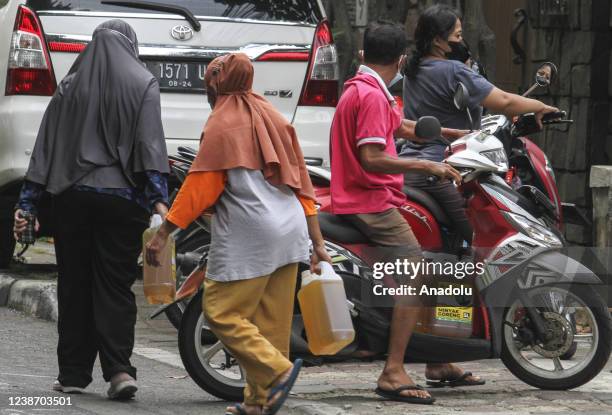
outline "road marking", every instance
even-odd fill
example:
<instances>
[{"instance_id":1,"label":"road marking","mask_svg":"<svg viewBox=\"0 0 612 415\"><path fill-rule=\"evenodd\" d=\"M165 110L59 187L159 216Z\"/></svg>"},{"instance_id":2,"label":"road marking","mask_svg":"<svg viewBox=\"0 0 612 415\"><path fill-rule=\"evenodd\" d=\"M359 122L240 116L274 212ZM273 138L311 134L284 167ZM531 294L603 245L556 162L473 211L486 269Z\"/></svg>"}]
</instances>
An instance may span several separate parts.
<instances>
[{"instance_id":1,"label":"road marking","mask_svg":"<svg viewBox=\"0 0 612 415\"><path fill-rule=\"evenodd\" d=\"M136 346L132 352L146 358L167 364L177 368L184 369L180 356L174 353L164 350L157 348Z\"/></svg>"}]
</instances>

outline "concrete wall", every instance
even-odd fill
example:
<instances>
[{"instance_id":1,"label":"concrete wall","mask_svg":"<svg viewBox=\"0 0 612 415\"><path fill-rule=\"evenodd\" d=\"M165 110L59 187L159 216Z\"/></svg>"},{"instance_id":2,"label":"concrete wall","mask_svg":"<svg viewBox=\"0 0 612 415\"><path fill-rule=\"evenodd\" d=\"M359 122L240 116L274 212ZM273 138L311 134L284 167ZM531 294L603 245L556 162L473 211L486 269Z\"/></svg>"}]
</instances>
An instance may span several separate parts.
<instances>
[{"instance_id":1,"label":"concrete wall","mask_svg":"<svg viewBox=\"0 0 612 415\"><path fill-rule=\"evenodd\" d=\"M559 68L559 81L550 89L551 97L544 99L569 112L570 116L576 122L571 126L552 127L535 139L548 155L555 170L562 200L575 203L591 212L592 200L588 184L589 168L595 164L607 165L612 163L612 108L610 101L612 94L612 84L609 77L612 72L612 58L610 51L612 44L612 9L609 0L529 0L528 13L530 21L528 58L530 67L527 73L534 73L537 66L547 60L555 62ZM566 228L566 236L570 242L588 245L592 243L592 229L569 224Z\"/></svg>"}]
</instances>

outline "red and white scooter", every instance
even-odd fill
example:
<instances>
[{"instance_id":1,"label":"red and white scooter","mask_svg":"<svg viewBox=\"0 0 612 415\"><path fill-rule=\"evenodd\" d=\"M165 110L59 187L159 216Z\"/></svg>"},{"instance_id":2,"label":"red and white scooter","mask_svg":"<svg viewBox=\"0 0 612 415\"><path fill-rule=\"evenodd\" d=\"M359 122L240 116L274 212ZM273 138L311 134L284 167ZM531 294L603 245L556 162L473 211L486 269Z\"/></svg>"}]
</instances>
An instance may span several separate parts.
<instances>
[{"instance_id":1,"label":"red and white scooter","mask_svg":"<svg viewBox=\"0 0 612 415\"><path fill-rule=\"evenodd\" d=\"M533 202L515 190L500 176L507 172L508 164L502 142L486 131L476 131L456 141L446 162L460 171L464 179L459 189L466 195L468 216L474 228L473 256L467 257L454 251L447 241L452 233L452 225L439 223L436 202L409 194L410 198L401 208L402 214L413 229L429 260L447 263L481 263L485 271L469 282L474 288L470 295L457 294L455 299L467 313L458 317L458 324L464 321L468 330L459 336L430 332L415 332L405 354L410 361L429 362L452 362L500 358L511 372L526 383L542 389L571 389L588 382L603 369L611 353L612 341L612 325L606 305L595 286L602 283L595 274L561 250L563 243L544 221L532 214ZM387 349L390 320L390 308L377 305L375 292L380 283L375 277L370 259L377 247L370 245L366 237L340 216L329 214L329 171L309 167L321 206L319 215L322 231L336 270L343 280L356 332L356 341L334 357L313 356L308 349L299 308L295 309L290 354L312 364L337 361L383 359ZM196 383L211 394L229 400L240 400L245 378L238 364L209 331L201 311L202 292L201 285L206 256L205 248L200 261L184 286L193 295L184 311L179 330L179 350L186 369ZM434 117L425 117L417 123L417 134L425 139L440 134L440 124ZM459 108L465 107L466 91L460 88L455 101ZM562 359L569 351L574 356L571 361ZM574 323L580 314L581 330Z\"/></svg>"}]
</instances>

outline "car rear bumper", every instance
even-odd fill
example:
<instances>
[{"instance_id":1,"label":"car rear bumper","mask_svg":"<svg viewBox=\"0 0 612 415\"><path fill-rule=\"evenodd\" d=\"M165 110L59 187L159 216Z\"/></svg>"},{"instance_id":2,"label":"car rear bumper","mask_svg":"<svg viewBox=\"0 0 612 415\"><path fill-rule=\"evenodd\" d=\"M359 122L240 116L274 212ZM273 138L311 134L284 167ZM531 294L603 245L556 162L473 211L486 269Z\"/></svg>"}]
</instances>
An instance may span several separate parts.
<instances>
[{"instance_id":1,"label":"car rear bumper","mask_svg":"<svg viewBox=\"0 0 612 415\"><path fill-rule=\"evenodd\" d=\"M33 96L5 96L0 101L0 191L4 191L13 184L22 180L27 169L42 117L51 97Z\"/></svg>"},{"instance_id":2,"label":"car rear bumper","mask_svg":"<svg viewBox=\"0 0 612 415\"><path fill-rule=\"evenodd\" d=\"M298 106L293 119L293 125L295 129L305 158L318 161L322 167L329 168L329 137L331 124L335 110L333 107L314 107ZM186 146L199 149L199 133L196 133L193 139L167 138L166 141L169 155L178 154L178 146Z\"/></svg>"},{"instance_id":3,"label":"car rear bumper","mask_svg":"<svg viewBox=\"0 0 612 415\"><path fill-rule=\"evenodd\" d=\"M50 99L49 97L27 96L8 96L0 100L0 193L12 184L21 182L27 169L41 120ZM329 168L329 136L331 123L335 110L331 107L309 107L301 106L296 108L293 123L305 157L311 159L320 160L322 167ZM175 138L170 137L166 139L168 154L177 154L178 146L189 146L197 149L199 145L199 133L194 135L193 139ZM165 122L179 122L180 116L166 118ZM185 128L185 117L183 117L183 128ZM190 129L194 130L195 125L190 125ZM166 113L171 112L164 108Z\"/></svg>"},{"instance_id":4,"label":"car rear bumper","mask_svg":"<svg viewBox=\"0 0 612 415\"><path fill-rule=\"evenodd\" d=\"M320 159L324 168L330 168L329 147L330 129L335 110L333 107L319 107L297 106L293 121L293 125L295 129L305 158Z\"/></svg>"}]
</instances>

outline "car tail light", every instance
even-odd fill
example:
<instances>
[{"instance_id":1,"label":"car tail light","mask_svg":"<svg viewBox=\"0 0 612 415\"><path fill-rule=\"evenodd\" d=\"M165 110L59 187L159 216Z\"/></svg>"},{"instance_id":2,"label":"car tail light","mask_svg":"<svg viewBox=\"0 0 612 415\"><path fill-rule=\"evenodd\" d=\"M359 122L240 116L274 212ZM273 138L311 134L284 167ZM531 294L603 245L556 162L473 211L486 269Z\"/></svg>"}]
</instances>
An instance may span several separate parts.
<instances>
[{"instance_id":1,"label":"car tail light","mask_svg":"<svg viewBox=\"0 0 612 415\"><path fill-rule=\"evenodd\" d=\"M262 55L255 60L259 61L308 61L308 52L297 51L272 51L266 53Z\"/></svg>"},{"instance_id":2,"label":"car tail light","mask_svg":"<svg viewBox=\"0 0 612 415\"><path fill-rule=\"evenodd\" d=\"M49 50L53 52L77 53L81 52L88 46L84 43L72 43L64 42L50 41L49 44Z\"/></svg>"},{"instance_id":3,"label":"car tail light","mask_svg":"<svg viewBox=\"0 0 612 415\"><path fill-rule=\"evenodd\" d=\"M17 13L9 54L6 90L6 95L35 95L52 96L56 88L56 82L40 22L34 13L28 7L20 6Z\"/></svg>"},{"instance_id":4,"label":"car tail light","mask_svg":"<svg viewBox=\"0 0 612 415\"><path fill-rule=\"evenodd\" d=\"M338 86L339 74L338 57L335 45L334 45L330 26L328 20L324 20L319 23L316 29L310 56L310 60L307 71L305 83L302 94L300 98L299 105L312 106L330 106L335 107L338 100Z\"/></svg>"}]
</instances>

